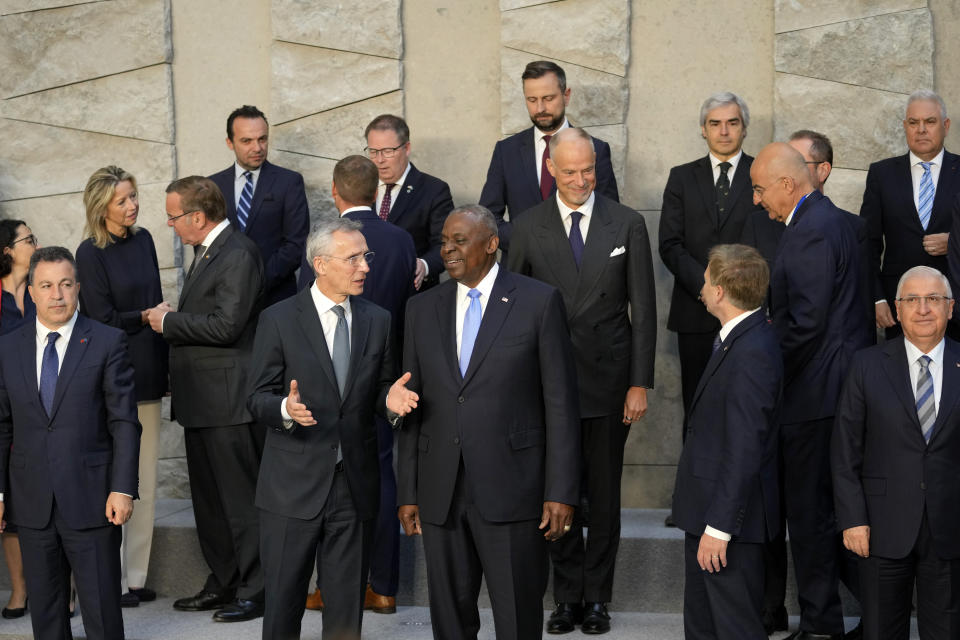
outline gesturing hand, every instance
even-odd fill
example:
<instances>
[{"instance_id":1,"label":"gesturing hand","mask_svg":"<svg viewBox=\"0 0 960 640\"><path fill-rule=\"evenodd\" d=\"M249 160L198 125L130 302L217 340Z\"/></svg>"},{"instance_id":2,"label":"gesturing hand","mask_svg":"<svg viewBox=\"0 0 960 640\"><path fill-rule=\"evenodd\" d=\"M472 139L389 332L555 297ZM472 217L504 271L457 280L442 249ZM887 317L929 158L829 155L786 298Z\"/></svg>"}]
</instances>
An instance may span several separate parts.
<instances>
[{"instance_id":1,"label":"gesturing hand","mask_svg":"<svg viewBox=\"0 0 960 640\"><path fill-rule=\"evenodd\" d=\"M411 379L411 372L406 372L391 386L386 399L387 408L398 415L405 416L418 406L419 397L417 393L407 389L405 385Z\"/></svg>"},{"instance_id":2,"label":"gesturing hand","mask_svg":"<svg viewBox=\"0 0 960 640\"><path fill-rule=\"evenodd\" d=\"M290 388L290 392L287 397L286 408L287 412L293 420L302 426L311 426L317 424L316 420L312 418L312 413L307 409L306 405L301 402L297 381L291 379Z\"/></svg>"}]
</instances>

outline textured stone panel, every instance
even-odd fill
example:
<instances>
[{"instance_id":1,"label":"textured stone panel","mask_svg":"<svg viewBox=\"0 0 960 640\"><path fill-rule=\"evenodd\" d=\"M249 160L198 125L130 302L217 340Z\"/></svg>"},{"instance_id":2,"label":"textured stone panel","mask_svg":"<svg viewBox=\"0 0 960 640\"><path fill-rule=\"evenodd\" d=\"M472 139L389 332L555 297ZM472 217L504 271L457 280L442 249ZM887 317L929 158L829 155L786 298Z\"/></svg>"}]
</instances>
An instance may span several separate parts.
<instances>
[{"instance_id":1,"label":"textured stone panel","mask_svg":"<svg viewBox=\"0 0 960 640\"><path fill-rule=\"evenodd\" d=\"M165 190L170 181L164 181L155 183L148 183L138 182L140 211L138 219L138 225L148 230L152 236L155 246L160 269L174 267L173 243L174 231L166 224L165 201Z\"/></svg>"},{"instance_id":2,"label":"textured stone panel","mask_svg":"<svg viewBox=\"0 0 960 640\"><path fill-rule=\"evenodd\" d=\"M83 3L90 0L2 0L0 3L0 16L12 14L74 5Z\"/></svg>"},{"instance_id":3,"label":"textured stone panel","mask_svg":"<svg viewBox=\"0 0 960 640\"><path fill-rule=\"evenodd\" d=\"M365 128L376 116L387 113L403 116L403 92L395 91L387 94L302 118L272 128L271 143L275 149L295 152L339 160L348 155L361 153L366 144L363 135Z\"/></svg>"},{"instance_id":4,"label":"textured stone panel","mask_svg":"<svg viewBox=\"0 0 960 640\"><path fill-rule=\"evenodd\" d=\"M279 151L271 153L272 161L279 165L299 172L303 175L311 220L315 222L325 215L338 215L333 202L331 192L333 170L336 160L308 155Z\"/></svg>"},{"instance_id":5,"label":"textured stone panel","mask_svg":"<svg viewBox=\"0 0 960 640\"><path fill-rule=\"evenodd\" d=\"M163 499L172 498L179 499L190 498L189 478L187 470L186 457L158 459L157 484L156 499Z\"/></svg>"},{"instance_id":6,"label":"textured stone panel","mask_svg":"<svg viewBox=\"0 0 960 640\"><path fill-rule=\"evenodd\" d=\"M840 168L834 168L825 186L824 191L837 206L849 212L859 214L865 188L866 171L860 170L852 170Z\"/></svg>"},{"instance_id":7,"label":"textured stone panel","mask_svg":"<svg viewBox=\"0 0 960 640\"><path fill-rule=\"evenodd\" d=\"M165 0L116 0L13 15L0 20L0 68L18 71L0 74L0 96L9 97L170 61L172 57L169 14Z\"/></svg>"},{"instance_id":8,"label":"textured stone panel","mask_svg":"<svg viewBox=\"0 0 960 640\"><path fill-rule=\"evenodd\" d=\"M159 459L176 458L185 456L184 439L184 431L182 427L178 422L169 420L170 412L170 396L162 398L161 421L158 445L157 450Z\"/></svg>"},{"instance_id":9,"label":"textured stone panel","mask_svg":"<svg viewBox=\"0 0 960 640\"><path fill-rule=\"evenodd\" d=\"M272 49L272 102L274 109L270 119L277 124L401 89L401 63L397 60L307 46L276 42Z\"/></svg>"},{"instance_id":10,"label":"textured stone panel","mask_svg":"<svg viewBox=\"0 0 960 640\"><path fill-rule=\"evenodd\" d=\"M778 71L891 91L909 93L919 87L931 87L933 83L933 38L931 14L928 8L850 21L776 35L775 67Z\"/></svg>"},{"instance_id":11,"label":"textured stone panel","mask_svg":"<svg viewBox=\"0 0 960 640\"><path fill-rule=\"evenodd\" d=\"M627 137L626 126L622 124L611 125L583 127L589 134L598 138L606 142L610 145L611 153L611 159L617 181L619 187L624 184L625 172Z\"/></svg>"},{"instance_id":12,"label":"textured stone panel","mask_svg":"<svg viewBox=\"0 0 960 640\"><path fill-rule=\"evenodd\" d=\"M317 2L313 0L272 0L271 17L274 37L279 40L400 59L403 47L402 36L401 0L352 0L348 2Z\"/></svg>"},{"instance_id":13,"label":"textured stone panel","mask_svg":"<svg viewBox=\"0 0 960 640\"><path fill-rule=\"evenodd\" d=\"M621 507L626 508L670 508L672 501L672 497L677 467L673 465L624 465L621 486Z\"/></svg>"},{"instance_id":14,"label":"textured stone panel","mask_svg":"<svg viewBox=\"0 0 960 640\"><path fill-rule=\"evenodd\" d=\"M145 184L157 182L169 182L174 174L174 147L170 145L36 124L0 119L0 138L6 141L4 152L0 158L0 201L82 191L91 172L98 167L115 164L123 167Z\"/></svg>"},{"instance_id":15,"label":"textured stone panel","mask_svg":"<svg viewBox=\"0 0 960 640\"><path fill-rule=\"evenodd\" d=\"M626 74L629 51L630 6L628 0L567 0L502 13L501 44L507 47L622 76Z\"/></svg>"},{"instance_id":16,"label":"textured stone panel","mask_svg":"<svg viewBox=\"0 0 960 640\"><path fill-rule=\"evenodd\" d=\"M63 246L74 252L82 239L85 217L81 192L41 197L0 202L0 217L24 220L37 236L43 246Z\"/></svg>"},{"instance_id":17,"label":"textured stone panel","mask_svg":"<svg viewBox=\"0 0 960 640\"><path fill-rule=\"evenodd\" d=\"M620 76L574 65L560 60L554 60L564 69L567 79L567 85L571 90L571 97L567 112L570 122L578 126L592 126L623 123L626 119L628 88L626 79ZM531 123L524 102L521 76L526 64L542 57L505 48L501 50L501 124L503 135L509 135L529 127Z\"/></svg>"},{"instance_id":18,"label":"textured stone panel","mask_svg":"<svg viewBox=\"0 0 960 640\"><path fill-rule=\"evenodd\" d=\"M796 129L811 128L826 134L833 141L836 166L845 168L866 170L871 162L890 156L904 153L906 148L902 126L902 122L906 101L905 95L791 75L778 73L775 80L775 140L784 140Z\"/></svg>"},{"instance_id":19,"label":"textured stone panel","mask_svg":"<svg viewBox=\"0 0 960 640\"><path fill-rule=\"evenodd\" d=\"M5 117L34 122L160 142L173 143L173 97L170 65L162 64L30 94L4 101L2 108Z\"/></svg>"},{"instance_id":20,"label":"textured stone panel","mask_svg":"<svg viewBox=\"0 0 960 640\"><path fill-rule=\"evenodd\" d=\"M173 307L177 307L179 298L179 291L182 284L181 278L182 274L182 270L178 268L161 268L160 272L161 286L164 301L169 302Z\"/></svg>"},{"instance_id":21,"label":"textured stone panel","mask_svg":"<svg viewBox=\"0 0 960 640\"><path fill-rule=\"evenodd\" d=\"M812 27L913 9L927 7L927 0L844 0L840 3L836 0L774 0L776 33L780 33Z\"/></svg>"},{"instance_id":22,"label":"textured stone panel","mask_svg":"<svg viewBox=\"0 0 960 640\"><path fill-rule=\"evenodd\" d=\"M500 0L500 11L507 11L527 7L555 2L557 0Z\"/></svg>"}]
</instances>

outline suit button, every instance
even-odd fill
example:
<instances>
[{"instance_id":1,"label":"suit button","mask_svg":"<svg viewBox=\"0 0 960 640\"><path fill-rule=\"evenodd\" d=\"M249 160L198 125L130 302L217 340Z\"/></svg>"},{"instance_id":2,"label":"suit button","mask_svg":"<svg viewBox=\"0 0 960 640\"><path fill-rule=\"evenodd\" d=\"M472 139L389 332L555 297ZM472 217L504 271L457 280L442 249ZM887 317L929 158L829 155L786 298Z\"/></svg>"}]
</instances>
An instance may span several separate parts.
<instances>
[{"instance_id":1,"label":"suit button","mask_svg":"<svg viewBox=\"0 0 960 640\"><path fill-rule=\"evenodd\" d=\"M920 488L925 491L926 488L925 483L926 482L922 481L920 483Z\"/></svg>"},{"instance_id":2,"label":"suit button","mask_svg":"<svg viewBox=\"0 0 960 640\"><path fill-rule=\"evenodd\" d=\"M465 400L463 396L459 396L457 400L460 404L464 403Z\"/></svg>"},{"instance_id":3,"label":"suit button","mask_svg":"<svg viewBox=\"0 0 960 640\"><path fill-rule=\"evenodd\" d=\"M453 439L453 443L457 445L461 444L460 443L460 441L459 437L456 437Z\"/></svg>"},{"instance_id":4,"label":"suit button","mask_svg":"<svg viewBox=\"0 0 960 640\"><path fill-rule=\"evenodd\" d=\"M331 450L336 450L338 448L336 444L334 444L330 446Z\"/></svg>"}]
</instances>

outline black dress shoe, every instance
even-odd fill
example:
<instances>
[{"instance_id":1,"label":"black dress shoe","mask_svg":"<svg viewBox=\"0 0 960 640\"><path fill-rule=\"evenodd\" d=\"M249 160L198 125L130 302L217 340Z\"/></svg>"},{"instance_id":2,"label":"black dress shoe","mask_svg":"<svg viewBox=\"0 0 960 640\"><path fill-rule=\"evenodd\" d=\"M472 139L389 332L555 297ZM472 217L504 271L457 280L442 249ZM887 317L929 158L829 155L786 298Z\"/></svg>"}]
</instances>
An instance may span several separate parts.
<instances>
[{"instance_id":1,"label":"black dress shoe","mask_svg":"<svg viewBox=\"0 0 960 640\"><path fill-rule=\"evenodd\" d=\"M140 601L136 594L129 591L120 595L120 606L123 608L130 608L139 607Z\"/></svg>"},{"instance_id":2,"label":"black dress shoe","mask_svg":"<svg viewBox=\"0 0 960 640\"><path fill-rule=\"evenodd\" d=\"M262 603L238 598L213 614L213 620L219 622L235 622L251 620L257 618L262 617L264 613L264 604Z\"/></svg>"},{"instance_id":3,"label":"black dress shoe","mask_svg":"<svg viewBox=\"0 0 960 640\"><path fill-rule=\"evenodd\" d=\"M764 610L762 616L762 624L767 635L771 635L774 631L784 631L788 629L788 616L785 607L781 605L778 609L772 611L767 609Z\"/></svg>"},{"instance_id":4,"label":"black dress shoe","mask_svg":"<svg viewBox=\"0 0 960 640\"><path fill-rule=\"evenodd\" d=\"M24 616L27 608L27 599L25 599L23 607L17 608L11 608L5 607L0 611L0 615L5 619L15 619L20 618Z\"/></svg>"},{"instance_id":5,"label":"black dress shoe","mask_svg":"<svg viewBox=\"0 0 960 640\"><path fill-rule=\"evenodd\" d=\"M551 614L546 624L546 632L552 634L562 634L572 632L577 624L583 623L583 606L579 603L557 603L555 609Z\"/></svg>"},{"instance_id":6,"label":"black dress shoe","mask_svg":"<svg viewBox=\"0 0 960 640\"><path fill-rule=\"evenodd\" d=\"M820 634L798 630L786 638L786 640L843 640L843 634Z\"/></svg>"},{"instance_id":7,"label":"black dress shoe","mask_svg":"<svg viewBox=\"0 0 960 640\"><path fill-rule=\"evenodd\" d=\"M853 629L847 632L843 636L843 640L862 640L863 636L863 625L861 620Z\"/></svg>"},{"instance_id":8,"label":"black dress shoe","mask_svg":"<svg viewBox=\"0 0 960 640\"><path fill-rule=\"evenodd\" d=\"M610 631L610 616L607 611L606 605L602 603L585 603L585 611L581 631L585 634L603 634Z\"/></svg>"},{"instance_id":9,"label":"black dress shoe","mask_svg":"<svg viewBox=\"0 0 960 640\"><path fill-rule=\"evenodd\" d=\"M234 600L230 597L206 590L202 590L196 595L179 599L174 602L173 607L178 610L185 611L204 611L221 608L231 603Z\"/></svg>"},{"instance_id":10,"label":"black dress shoe","mask_svg":"<svg viewBox=\"0 0 960 640\"><path fill-rule=\"evenodd\" d=\"M676 526L672 517L672 513L667 515L664 522L664 526L669 528L673 528Z\"/></svg>"},{"instance_id":11,"label":"black dress shoe","mask_svg":"<svg viewBox=\"0 0 960 640\"><path fill-rule=\"evenodd\" d=\"M151 602L157 599L157 593L152 589L145 587L139 588L130 588L127 592L136 596L140 602Z\"/></svg>"}]
</instances>

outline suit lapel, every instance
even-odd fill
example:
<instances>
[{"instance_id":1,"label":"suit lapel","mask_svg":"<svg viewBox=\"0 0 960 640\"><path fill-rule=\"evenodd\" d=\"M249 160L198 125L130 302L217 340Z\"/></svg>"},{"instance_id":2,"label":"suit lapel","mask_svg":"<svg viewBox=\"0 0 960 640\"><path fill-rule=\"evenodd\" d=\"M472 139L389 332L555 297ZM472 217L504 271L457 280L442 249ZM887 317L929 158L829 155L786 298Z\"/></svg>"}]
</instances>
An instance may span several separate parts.
<instances>
[{"instance_id":1,"label":"suit lapel","mask_svg":"<svg viewBox=\"0 0 960 640\"><path fill-rule=\"evenodd\" d=\"M920 233L924 232L921 225L913 191L913 181L908 154L897 157L895 164L895 180L900 183L900 188L895 190L899 196L891 208L892 211L902 211L904 215L908 216L910 220L909 224L915 227Z\"/></svg>"},{"instance_id":2,"label":"suit lapel","mask_svg":"<svg viewBox=\"0 0 960 640\"><path fill-rule=\"evenodd\" d=\"M247 222L244 228L244 232L248 235L250 230L253 226L266 196L272 193L272 189L276 176L272 166L269 162L264 161L260 173L255 190Z\"/></svg>"},{"instance_id":3,"label":"suit lapel","mask_svg":"<svg viewBox=\"0 0 960 640\"><path fill-rule=\"evenodd\" d=\"M956 198L955 192L945 185L954 184L960 177L960 156L944 151L943 163L940 170L932 208L931 218L927 228L936 228L940 219L945 217L949 220L952 213L952 207ZM912 191L912 180L911 182L911 193Z\"/></svg>"},{"instance_id":4,"label":"suit lapel","mask_svg":"<svg viewBox=\"0 0 960 640\"><path fill-rule=\"evenodd\" d=\"M610 259L610 253L616 248L617 233L620 227L607 211L605 205L598 194L595 198L592 216L581 262L574 304L570 310L570 317L574 316L577 312L590 298L596 283L602 274Z\"/></svg>"},{"instance_id":5,"label":"suit lapel","mask_svg":"<svg viewBox=\"0 0 960 640\"><path fill-rule=\"evenodd\" d=\"M541 202L543 199L540 190L540 186L537 175L539 160L536 156L535 149L535 141L536 131L535 127L531 127L521 138L520 143L520 162L522 174L522 182L529 190L531 196L535 202Z\"/></svg>"},{"instance_id":6,"label":"suit lapel","mask_svg":"<svg viewBox=\"0 0 960 640\"><path fill-rule=\"evenodd\" d=\"M422 187L423 181L423 174L410 162L410 170L404 183L400 188L396 196L387 219L389 222L394 223L406 213L410 204L415 196L413 195Z\"/></svg>"},{"instance_id":7,"label":"suit lapel","mask_svg":"<svg viewBox=\"0 0 960 640\"><path fill-rule=\"evenodd\" d=\"M883 360L883 369L903 407L909 419L909 428L922 442L923 438L916 407L916 400L909 373L909 366L911 366L907 359L904 343L904 338L900 337L884 343L883 351L886 356ZM943 382L946 384L946 377Z\"/></svg>"},{"instance_id":8,"label":"suit lapel","mask_svg":"<svg viewBox=\"0 0 960 640\"><path fill-rule=\"evenodd\" d=\"M715 228L719 226L716 198L716 189L713 177L713 172L709 156L701 159L695 168L694 173L704 202L705 210L710 212L710 219L711 225Z\"/></svg>"},{"instance_id":9,"label":"suit lapel","mask_svg":"<svg viewBox=\"0 0 960 640\"><path fill-rule=\"evenodd\" d=\"M297 300L297 321L311 349L319 361L323 372L334 391L339 390L330 354L326 342L322 325L311 295L309 287L299 292Z\"/></svg>"},{"instance_id":10,"label":"suit lapel","mask_svg":"<svg viewBox=\"0 0 960 640\"><path fill-rule=\"evenodd\" d=\"M450 368L452 377L457 380L462 380L457 353L456 334L456 301L457 283L451 279L441 287L436 307L437 315L437 325L439 329L441 350Z\"/></svg>"},{"instance_id":11,"label":"suit lapel","mask_svg":"<svg viewBox=\"0 0 960 640\"><path fill-rule=\"evenodd\" d=\"M344 387L343 400L349 396L368 338L371 326L371 321L366 308L361 301L358 305L356 296L351 296L351 321L350 340L351 344L350 361L347 379Z\"/></svg>"},{"instance_id":12,"label":"suit lapel","mask_svg":"<svg viewBox=\"0 0 960 640\"><path fill-rule=\"evenodd\" d=\"M195 282L199 279L210 264L214 261L229 237L233 232L233 225L228 225L217 237L213 242L206 250L203 256L197 263L185 281L184 286L179 299L178 310L182 309L187 298Z\"/></svg>"},{"instance_id":13,"label":"suit lapel","mask_svg":"<svg viewBox=\"0 0 960 640\"><path fill-rule=\"evenodd\" d=\"M549 198L549 205L544 211L538 222L536 234L543 255L556 257L549 261L550 267L554 273L565 302L571 310L577 290L579 276L570 243L562 222L556 198Z\"/></svg>"},{"instance_id":14,"label":"suit lapel","mask_svg":"<svg viewBox=\"0 0 960 640\"><path fill-rule=\"evenodd\" d=\"M90 340L90 322L83 316L78 316L59 372L51 413L49 417L52 420L56 414L71 380L88 347Z\"/></svg>"},{"instance_id":15,"label":"suit lapel","mask_svg":"<svg viewBox=\"0 0 960 640\"><path fill-rule=\"evenodd\" d=\"M730 348L734 346L736 340L760 322L766 322L765 312L761 309L739 323L730 333L718 349L714 351L700 379L692 401L690 411L694 408L706 385L722 362Z\"/></svg>"},{"instance_id":16,"label":"suit lapel","mask_svg":"<svg viewBox=\"0 0 960 640\"><path fill-rule=\"evenodd\" d=\"M480 366L500 331L515 301L513 295L514 286L508 280L510 276L507 270L501 266L499 271L486 306L484 310L482 319L463 384L467 384Z\"/></svg>"},{"instance_id":17,"label":"suit lapel","mask_svg":"<svg viewBox=\"0 0 960 640\"><path fill-rule=\"evenodd\" d=\"M22 338L20 341L20 361L26 363L30 363L30 366L24 367L22 372L24 376L25 388L36 400L38 406L42 406L39 393L39 382L37 378L37 363L36 359L37 355L37 339L36 320L32 319L21 326Z\"/></svg>"},{"instance_id":18,"label":"suit lapel","mask_svg":"<svg viewBox=\"0 0 960 640\"><path fill-rule=\"evenodd\" d=\"M930 443L932 445L940 436L941 430L948 429L951 424L955 424L957 420L950 420L949 425L947 421L956 409L958 394L950 391L960 388L960 350L955 343L948 339L945 344L943 359L943 367L939 408L934 425Z\"/></svg>"},{"instance_id":19,"label":"suit lapel","mask_svg":"<svg viewBox=\"0 0 960 640\"><path fill-rule=\"evenodd\" d=\"M749 173L750 166L753 159L745 154L742 154L733 178L729 195L727 199L727 203L726 212L721 216L719 224L721 229L731 217L731 213L740 195L747 186L751 183Z\"/></svg>"}]
</instances>

